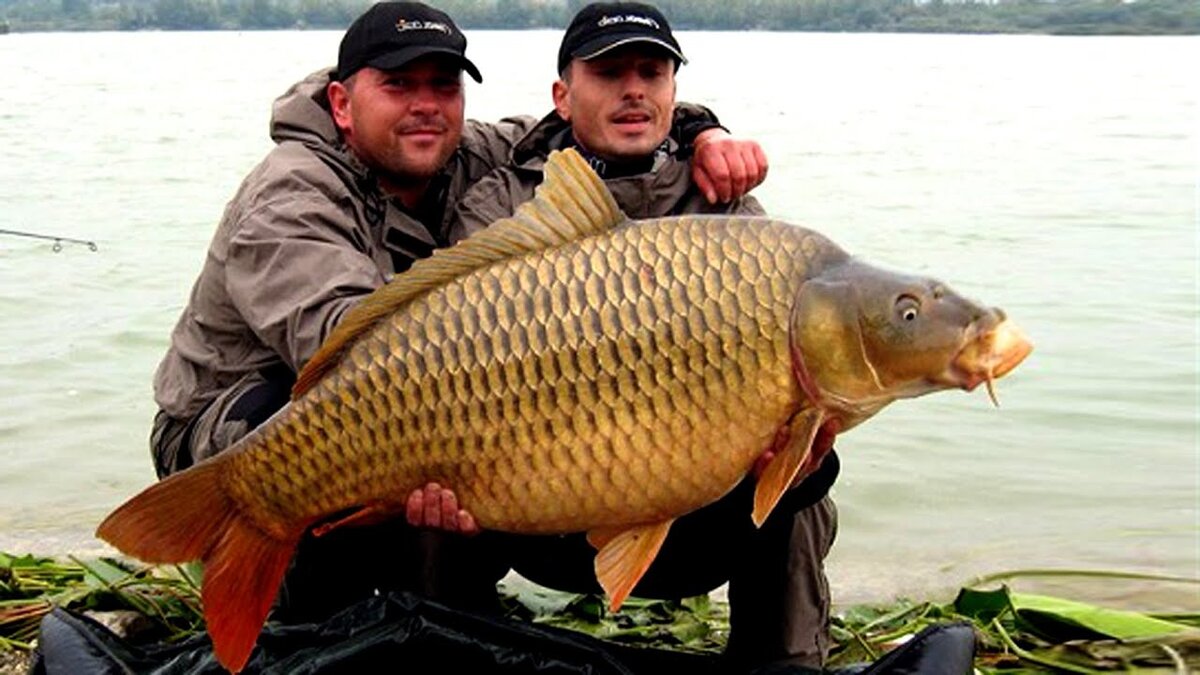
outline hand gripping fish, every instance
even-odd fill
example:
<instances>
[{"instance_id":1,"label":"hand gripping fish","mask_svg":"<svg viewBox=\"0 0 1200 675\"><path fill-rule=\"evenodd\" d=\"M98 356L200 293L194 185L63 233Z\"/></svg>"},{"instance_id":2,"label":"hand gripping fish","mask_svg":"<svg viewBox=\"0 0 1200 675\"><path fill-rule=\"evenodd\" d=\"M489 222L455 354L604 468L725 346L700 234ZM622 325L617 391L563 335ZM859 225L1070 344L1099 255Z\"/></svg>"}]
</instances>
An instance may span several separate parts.
<instances>
[{"instance_id":1,"label":"hand gripping fish","mask_svg":"<svg viewBox=\"0 0 1200 675\"><path fill-rule=\"evenodd\" d=\"M851 428L896 399L992 382L1022 362L1032 347L1001 311L968 302L937 281L882 271L858 261L816 232L772 219L734 216L684 216L634 221L623 215L605 186L575 152L553 153L536 198L474 237L418 263L364 300L343 321L300 374L289 405L226 452L151 486L116 509L99 527L97 535L127 554L155 564L201 559L205 567L202 595L206 624L220 662L234 672L245 666L294 550L303 533L403 514L406 495L433 480L451 489L482 528L524 533L585 532L598 550L594 569L613 609L619 607L652 562L674 520L718 499L740 482L765 450L775 452L757 485L752 521L761 525L788 486L820 464L811 447L819 429L834 433ZM329 524L330 515L356 508L350 516Z\"/></svg>"}]
</instances>

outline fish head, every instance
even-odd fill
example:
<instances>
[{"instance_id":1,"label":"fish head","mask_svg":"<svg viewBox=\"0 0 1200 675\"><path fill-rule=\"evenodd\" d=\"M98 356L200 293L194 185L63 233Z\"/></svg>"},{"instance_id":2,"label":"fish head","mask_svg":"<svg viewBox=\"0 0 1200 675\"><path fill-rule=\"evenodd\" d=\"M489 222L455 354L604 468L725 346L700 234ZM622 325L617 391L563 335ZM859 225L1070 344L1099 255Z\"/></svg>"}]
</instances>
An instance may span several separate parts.
<instances>
[{"instance_id":1,"label":"fish head","mask_svg":"<svg viewBox=\"0 0 1200 675\"><path fill-rule=\"evenodd\" d=\"M982 306L957 294L938 280L894 273L851 260L802 283L791 316L791 342L794 369L805 394L812 403L839 412L845 430L898 398L909 398L944 389L959 388L970 391L985 381L995 403L993 382L1015 368L1032 351L1032 344L1000 309Z\"/></svg>"}]
</instances>

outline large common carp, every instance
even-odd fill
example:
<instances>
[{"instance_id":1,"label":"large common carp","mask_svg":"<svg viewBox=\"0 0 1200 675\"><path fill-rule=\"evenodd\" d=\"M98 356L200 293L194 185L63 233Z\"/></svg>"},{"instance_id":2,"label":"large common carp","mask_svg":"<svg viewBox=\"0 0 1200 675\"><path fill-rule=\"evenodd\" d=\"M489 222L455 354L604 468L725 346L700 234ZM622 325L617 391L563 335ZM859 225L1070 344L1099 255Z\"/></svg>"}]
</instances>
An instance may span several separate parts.
<instances>
[{"instance_id":1,"label":"large common carp","mask_svg":"<svg viewBox=\"0 0 1200 675\"><path fill-rule=\"evenodd\" d=\"M450 487L482 528L528 533L586 532L597 547L596 574L614 609L621 604L653 560L673 520L718 499L740 482L765 450L775 454L758 480L753 518L760 525L788 486L819 463L810 449L819 429L836 433L858 424L894 400L947 388L970 389L1008 373L1030 352L1030 345L999 311L971 303L932 280L889 273L859 262L816 232L766 218L692 215L631 222L576 152L552 154L538 195L515 215L452 248L439 251L359 303L300 373L290 404L228 451L151 486L107 516L97 534L127 554L157 564L201 559L205 566L202 595L207 626L220 662L235 672L244 667L300 536L335 512L360 509L332 526L402 513L407 494L431 481Z\"/></svg>"}]
</instances>

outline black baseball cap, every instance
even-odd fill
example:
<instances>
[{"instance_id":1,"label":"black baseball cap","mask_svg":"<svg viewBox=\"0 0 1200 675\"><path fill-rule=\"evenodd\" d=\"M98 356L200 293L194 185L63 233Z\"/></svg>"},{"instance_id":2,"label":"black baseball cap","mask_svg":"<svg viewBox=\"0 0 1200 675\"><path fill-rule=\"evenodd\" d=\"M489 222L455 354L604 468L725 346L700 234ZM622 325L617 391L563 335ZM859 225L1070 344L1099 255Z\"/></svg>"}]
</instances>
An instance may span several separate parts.
<instances>
[{"instance_id":1,"label":"black baseball cap","mask_svg":"<svg viewBox=\"0 0 1200 675\"><path fill-rule=\"evenodd\" d=\"M575 16L568 27L561 44L558 56L558 71L562 73L573 58L590 59L619 46L632 43L649 43L657 45L670 52L679 65L687 63L664 15L656 8L647 4L635 2L596 2L583 7Z\"/></svg>"},{"instance_id":2,"label":"black baseball cap","mask_svg":"<svg viewBox=\"0 0 1200 675\"><path fill-rule=\"evenodd\" d=\"M467 39L447 14L419 2L380 2L370 8L350 25L341 41L336 76L337 80L343 81L362 68L369 66L384 70L396 69L419 57L430 54L447 54L457 57L465 71L478 82L483 81L476 66L465 55Z\"/></svg>"}]
</instances>

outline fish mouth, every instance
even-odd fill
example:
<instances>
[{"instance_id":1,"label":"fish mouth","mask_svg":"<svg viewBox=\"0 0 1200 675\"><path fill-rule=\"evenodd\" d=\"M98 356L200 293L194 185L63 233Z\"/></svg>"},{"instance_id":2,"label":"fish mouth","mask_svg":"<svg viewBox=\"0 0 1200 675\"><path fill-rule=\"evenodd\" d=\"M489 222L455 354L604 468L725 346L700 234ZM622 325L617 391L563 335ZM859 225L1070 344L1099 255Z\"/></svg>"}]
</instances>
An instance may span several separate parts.
<instances>
[{"instance_id":1,"label":"fish mouth","mask_svg":"<svg viewBox=\"0 0 1200 675\"><path fill-rule=\"evenodd\" d=\"M949 378L953 384L967 391L972 391L982 383L986 383L989 396L995 405L1000 406L995 391L995 381L1015 369L1033 350L1033 345L1023 332L1010 321L1003 319L999 323L978 331L976 335L968 341L951 362Z\"/></svg>"}]
</instances>

